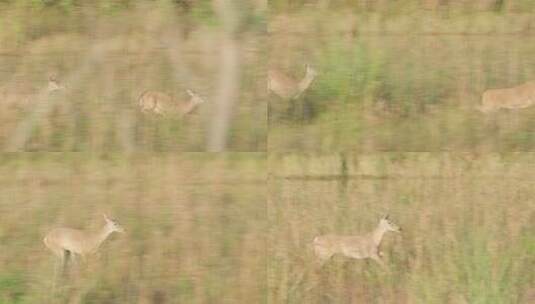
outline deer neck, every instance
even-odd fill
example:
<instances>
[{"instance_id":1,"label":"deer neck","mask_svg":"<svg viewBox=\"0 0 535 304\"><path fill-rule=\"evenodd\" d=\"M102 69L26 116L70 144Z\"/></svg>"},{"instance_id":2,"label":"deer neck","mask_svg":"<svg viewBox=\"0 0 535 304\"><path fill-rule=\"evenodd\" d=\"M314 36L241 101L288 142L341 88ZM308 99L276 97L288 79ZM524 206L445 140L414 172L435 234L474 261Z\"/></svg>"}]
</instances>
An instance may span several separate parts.
<instances>
[{"instance_id":1,"label":"deer neck","mask_svg":"<svg viewBox=\"0 0 535 304\"><path fill-rule=\"evenodd\" d=\"M307 73L303 79L299 82L298 87L298 96L304 91L308 88L314 79L314 75Z\"/></svg>"},{"instance_id":2,"label":"deer neck","mask_svg":"<svg viewBox=\"0 0 535 304\"><path fill-rule=\"evenodd\" d=\"M385 229L380 226L379 226L372 232L372 236L374 244L378 247L379 246L386 231Z\"/></svg>"},{"instance_id":3,"label":"deer neck","mask_svg":"<svg viewBox=\"0 0 535 304\"><path fill-rule=\"evenodd\" d=\"M89 248L88 248L90 252L93 252L97 250L100 246L107 238L113 231L106 226L105 226L99 230L93 237L90 241L88 245Z\"/></svg>"}]
</instances>

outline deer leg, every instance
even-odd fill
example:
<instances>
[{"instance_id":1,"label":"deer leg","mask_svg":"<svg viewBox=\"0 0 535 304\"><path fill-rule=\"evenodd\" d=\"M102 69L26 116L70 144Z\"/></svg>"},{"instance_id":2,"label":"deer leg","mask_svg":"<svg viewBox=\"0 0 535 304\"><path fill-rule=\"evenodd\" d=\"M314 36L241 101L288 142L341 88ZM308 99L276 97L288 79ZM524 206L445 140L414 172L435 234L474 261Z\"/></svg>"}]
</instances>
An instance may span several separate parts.
<instances>
[{"instance_id":1,"label":"deer leg","mask_svg":"<svg viewBox=\"0 0 535 304\"><path fill-rule=\"evenodd\" d=\"M326 250L322 250L321 248L315 248L315 252L317 259L317 263L319 264L320 268L323 267L326 262L331 258L333 254L330 252Z\"/></svg>"},{"instance_id":2,"label":"deer leg","mask_svg":"<svg viewBox=\"0 0 535 304\"><path fill-rule=\"evenodd\" d=\"M56 259L55 258L54 271L52 282L52 286L51 293L53 299L55 296L56 284L58 279L58 275L59 269L63 263L63 259L60 255L60 258Z\"/></svg>"},{"instance_id":3,"label":"deer leg","mask_svg":"<svg viewBox=\"0 0 535 304\"><path fill-rule=\"evenodd\" d=\"M370 258L377 262L381 267L382 268L385 270L389 270L388 266L384 263L384 261L378 256L380 255L372 255L374 256L370 256Z\"/></svg>"},{"instance_id":4,"label":"deer leg","mask_svg":"<svg viewBox=\"0 0 535 304\"><path fill-rule=\"evenodd\" d=\"M80 257L81 265L84 265L81 267L84 267L84 269L87 269L88 266L87 259L86 255L82 254L80 254Z\"/></svg>"},{"instance_id":5,"label":"deer leg","mask_svg":"<svg viewBox=\"0 0 535 304\"><path fill-rule=\"evenodd\" d=\"M153 109L153 111L157 114L162 115L163 113L163 109L161 105L157 103L156 103Z\"/></svg>"},{"instance_id":6,"label":"deer leg","mask_svg":"<svg viewBox=\"0 0 535 304\"><path fill-rule=\"evenodd\" d=\"M64 277L66 276L70 261L72 259L72 255L71 251L67 250L63 250L62 259L62 277Z\"/></svg>"},{"instance_id":7,"label":"deer leg","mask_svg":"<svg viewBox=\"0 0 535 304\"><path fill-rule=\"evenodd\" d=\"M320 268L324 268L323 267L326 263L331 257L332 256L328 256L324 257L319 257L317 260L317 262Z\"/></svg>"}]
</instances>

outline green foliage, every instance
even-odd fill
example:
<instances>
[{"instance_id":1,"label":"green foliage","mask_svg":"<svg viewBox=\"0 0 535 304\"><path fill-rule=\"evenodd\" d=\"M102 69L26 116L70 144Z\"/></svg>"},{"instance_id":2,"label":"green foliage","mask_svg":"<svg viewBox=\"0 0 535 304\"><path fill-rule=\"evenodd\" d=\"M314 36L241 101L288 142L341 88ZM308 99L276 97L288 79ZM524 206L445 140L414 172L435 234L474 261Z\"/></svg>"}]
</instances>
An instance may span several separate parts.
<instances>
[{"instance_id":1,"label":"green foliage","mask_svg":"<svg viewBox=\"0 0 535 304\"><path fill-rule=\"evenodd\" d=\"M197 5L194 6L191 10L191 15L194 19L195 20L204 24L205 24L213 26L219 25L218 24L217 18L215 18L215 13L212 8L211 2L209 1L199 1Z\"/></svg>"},{"instance_id":2,"label":"green foliage","mask_svg":"<svg viewBox=\"0 0 535 304\"><path fill-rule=\"evenodd\" d=\"M24 303L23 298L25 296L27 288L25 280L20 272L3 272L0 276L0 304L15 304Z\"/></svg>"},{"instance_id":3,"label":"green foliage","mask_svg":"<svg viewBox=\"0 0 535 304\"><path fill-rule=\"evenodd\" d=\"M377 88L377 84L380 77L384 72L384 60L380 50L376 50L372 51L359 42L349 48L347 48L333 40L327 44L322 56L319 60L319 68L321 74L314 86L314 90L324 98L332 98L349 101L352 98L361 99L373 93Z\"/></svg>"}]
</instances>

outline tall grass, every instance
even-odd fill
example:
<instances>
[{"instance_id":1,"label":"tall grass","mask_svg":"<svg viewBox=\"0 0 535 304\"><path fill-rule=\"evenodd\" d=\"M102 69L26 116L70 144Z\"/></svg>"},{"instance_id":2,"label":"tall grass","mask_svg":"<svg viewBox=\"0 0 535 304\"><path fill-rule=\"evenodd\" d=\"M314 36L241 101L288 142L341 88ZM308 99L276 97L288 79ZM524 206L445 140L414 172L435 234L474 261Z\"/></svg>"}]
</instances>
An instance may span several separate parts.
<instances>
[{"instance_id":1,"label":"tall grass","mask_svg":"<svg viewBox=\"0 0 535 304\"><path fill-rule=\"evenodd\" d=\"M26 120L41 101L33 100L36 94L30 96L28 104L23 106L20 98L13 94L13 87L21 86L35 92L44 87L49 73L56 73L67 87L66 93L54 96L55 105L35 123L22 149L32 151L194 151L204 151L209 134L208 128L215 112L215 93L219 64L219 25L205 0L197 3L188 11L183 11L182 4L165 1L153 3L134 1L127 5L108 9L103 6L110 1L101 1L102 7L78 4L63 8L57 2L43 7L11 3L0 5L0 82L0 105L3 109L0 139L0 145L5 149L18 126ZM263 71L261 64L263 51L258 44L262 37L259 24L262 16L248 8L240 13L251 16L247 20L239 40L242 75L239 99L233 108L228 150L236 151L265 151L267 128L264 89L259 86ZM183 119L170 115L163 117L139 113L137 98L146 90L159 90L180 99L187 99L186 89L191 89L208 100L195 114ZM94 56L86 70L79 71ZM81 72L75 82L71 76ZM8 105L10 99L17 102Z\"/></svg>"},{"instance_id":2,"label":"tall grass","mask_svg":"<svg viewBox=\"0 0 535 304\"><path fill-rule=\"evenodd\" d=\"M301 170L310 173L299 175L291 174L283 168L306 168L319 160L319 156L299 157L287 153L271 158L270 168L277 172L270 181L268 216L270 224L268 278L270 303L526 303L524 297L533 286L535 278L531 270L535 257L533 236L535 208L531 199L533 195L533 157L525 154L500 157L476 157L467 163L463 154L430 154L427 162L423 162L422 154L384 154L376 158L350 154L346 158L352 177L342 176L340 171L332 171L338 178L311 170ZM311 241L316 235L330 233L346 235L357 234L373 229L381 215L389 212L393 221L403 228L402 235L387 234L381 246L392 273L384 272L374 261L351 260L337 255L322 268L318 268L312 252ZM425 170L438 164L437 170Z\"/></svg>"}]
</instances>

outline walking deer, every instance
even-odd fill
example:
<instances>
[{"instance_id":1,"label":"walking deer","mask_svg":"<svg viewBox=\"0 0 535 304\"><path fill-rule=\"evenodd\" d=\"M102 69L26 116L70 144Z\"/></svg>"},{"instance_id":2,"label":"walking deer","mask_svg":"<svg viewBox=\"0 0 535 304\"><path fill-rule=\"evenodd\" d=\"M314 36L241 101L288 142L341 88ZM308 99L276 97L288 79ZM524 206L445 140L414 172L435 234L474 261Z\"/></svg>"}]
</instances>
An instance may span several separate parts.
<instances>
[{"instance_id":1,"label":"walking deer","mask_svg":"<svg viewBox=\"0 0 535 304\"><path fill-rule=\"evenodd\" d=\"M272 92L276 95L283 99L291 100L292 99L297 99L304 91L308 89L317 75L317 72L313 68L306 64L306 72L304 77L299 81L287 75L276 69L270 69L268 72L268 90Z\"/></svg>"},{"instance_id":2,"label":"walking deer","mask_svg":"<svg viewBox=\"0 0 535 304\"><path fill-rule=\"evenodd\" d=\"M69 259L74 259L76 255L85 260L87 255L95 253L103 242L108 238L111 233L116 232L123 233L124 229L114 220L109 218L104 214L105 225L97 231L91 232L68 228L57 228L50 231L43 240L45 245L60 260L64 273ZM54 277L56 276L57 268L56 266Z\"/></svg>"},{"instance_id":3,"label":"walking deer","mask_svg":"<svg viewBox=\"0 0 535 304\"><path fill-rule=\"evenodd\" d=\"M346 257L357 259L365 259L369 258L377 262L382 268L387 268L382 259L382 253L379 249L382 240L385 233L389 231L396 232L401 232L401 228L389 220L388 215L387 215L380 219L377 227L372 231L364 235L350 236L328 235L318 236L313 239L313 246L315 254L320 261L321 266L328 261L334 254L341 254Z\"/></svg>"},{"instance_id":4,"label":"walking deer","mask_svg":"<svg viewBox=\"0 0 535 304\"><path fill-rule=\"evenodd\" d=\"M178 113L181 117L191 113L201 104L206 101L193 91L188 89L186 91L190 98L188 101L178 100L171 96L165 93L157 91L146 91L140 95L138 102L142 112L153 112L160 115L167 113Z\"/></svg>"},{"instance_id":5,"label":"walking deer","mask_svg":"<svg viewBox=\"0 0 535 304\"><path fill-rule=\"evenodd\" d=\"M535 80L515 87L500 89L490 89L485 91L482 95L481 105L479 105L475 108L484 113L488 113L495 112L501 109L508 109L512 110L519 109L523 109L535 105Z\"/></svg>"}]
</instances>

